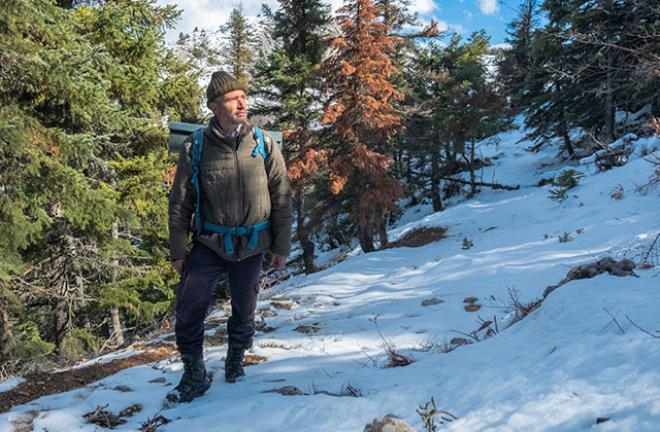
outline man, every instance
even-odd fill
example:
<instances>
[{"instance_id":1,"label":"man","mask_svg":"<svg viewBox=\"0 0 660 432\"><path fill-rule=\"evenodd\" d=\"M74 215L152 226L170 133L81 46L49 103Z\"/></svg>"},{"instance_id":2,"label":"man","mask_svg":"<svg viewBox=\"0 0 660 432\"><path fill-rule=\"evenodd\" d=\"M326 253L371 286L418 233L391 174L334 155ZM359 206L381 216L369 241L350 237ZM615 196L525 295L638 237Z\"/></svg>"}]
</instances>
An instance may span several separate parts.
<instances>
[{"instance_id":1,"label":"man","mask_svg":"<svg viewBox=\"0 0 660 432\"><path fill-rule=\"evenodd\" d=\"M168 395L168 400L187 402L205 393L210 386L211 376L206 372L203 355L204 320L211 303L215 286L223 275L228 275L232 314L227 323L228 347L225 363L225 380L232 383L244 375L242 363L245 350L251 347L255 328L255 313L262 262L266 252L270 251L271 265L280 269L284 267L291 243L291 193L284 161L280 150L274 140L267 133L262 142L254 136L261 131L249 124L245 87L230 74L221 71L213 73L206 92L207 105L214 115L207 127L197 137L202 148L198 158L194 157L194 135L187 139L181 151L169 200L169 236L172 267L182 275L177 290L175 335L178 348L185 368L180 384ZM192 249L187 253L188 238L193 233Z\"/></svg>"}]
</instances>

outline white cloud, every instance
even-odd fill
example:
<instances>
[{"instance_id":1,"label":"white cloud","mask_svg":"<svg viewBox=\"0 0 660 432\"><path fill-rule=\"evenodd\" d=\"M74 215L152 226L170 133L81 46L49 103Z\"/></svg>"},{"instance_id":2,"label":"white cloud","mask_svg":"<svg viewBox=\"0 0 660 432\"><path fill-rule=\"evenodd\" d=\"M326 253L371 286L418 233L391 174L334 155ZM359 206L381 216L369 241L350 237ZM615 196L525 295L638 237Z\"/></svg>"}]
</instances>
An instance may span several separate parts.
<instances>
[{"instance_id":1,"label":"white cloud","mask_svg":"<svg viewBox=\"0 0 660 432\"><path fill-rule=\"evenodd\" d=\"M434 0L421 0L414 2L412 6L411 5L412 12L416 12L422 14L427 14L431 13L439 7L436 5Z\"/></svg>"},{"instance_id":2,"label":"white cloud","mask_svg":"<svg viewBox=\"0 0 660 432\"><path fill-rule=\"evenodd\" d=\"M191 33L195 28L215 30L220 26L226 24L233 9L241 7L244 15L251 20L261 13L262 3L267 5L273 10L277 10L279 6L278 0L244 0L228 1L206 0L157 0L156 3L161 6L170 5L174 5L182 12L176 24L176 28L168 31L167 40L171 42L177 39L179 33ZM328 3L333 13L343 5L343 0L330 0ZM423 8L434 7L433 0L422 0Z\"/></svg>"},{"instance_id":3,"label":"white cloud","mask_svg":"<svg viewBox=\"0 0 660 432\"><path fill-rule=\"evenodd\" d=\"M438 30L441 32L445 32L449 30L450 26L447 22L442 20L439 20L435 22L437 22Z\"/></svg>"},{"instance_id":4,"label":"white cloud","mask_svg":"<svg viewBox=\"0 0 660 432\"><path fill-rule=\"evenodd\" d=\"M454 33L461 34L461 35L466 33L465 28L460 24L451 24L449 27L450 30Z\"/></svg>"},{"instance_id":5,"label":"white cloud","mask_svg":"<svg viewBox=\"0 0 660 432\"><path fill-rule=\"evenodd\" d=\"M479 7L482 13L486 15L490 15L495 13L499 11L499 6L497 2L497 0L478 0Z\"/></svg>"},{"instance_id":6,"label":"white cloud","mask_svg":"<svg viewBox=\"0 0 660 432\"><path fill-rule=\"evenodd\" d=\"M278 4L276 0L245 0L233 2L220 2L216 0L157 0L157 4L162 6L167 5L174 5L182 12L176 24L176 29L168 31L168 40L176 39L179 33L191 33L195 28L215 30L220 26L226 24L233 9L241 7L245 16L249 18L256 17L261 11L262 2L268 5L272 8L277 8Z\"/></svg>"}]
</instances>

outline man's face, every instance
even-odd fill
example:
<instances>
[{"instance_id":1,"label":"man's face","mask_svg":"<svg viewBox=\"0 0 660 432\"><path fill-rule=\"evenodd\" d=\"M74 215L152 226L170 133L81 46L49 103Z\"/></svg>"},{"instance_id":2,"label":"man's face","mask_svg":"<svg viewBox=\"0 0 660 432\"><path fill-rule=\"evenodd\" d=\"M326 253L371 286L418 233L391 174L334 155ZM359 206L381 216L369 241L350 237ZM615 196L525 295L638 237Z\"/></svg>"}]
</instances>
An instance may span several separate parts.
<instances>
[{"instance_id":1,"label":"man's face","mask_svg":"<svg viewBox=\"0 0 660 432\"><path fill-rule=\"evenodd\" d=\"M245 92L242 90L235 90L224 94L215 99L209 106L223 129L232 130L237 126L247 121L248 111L246 96Z\"/></svg>"}]
</instances>

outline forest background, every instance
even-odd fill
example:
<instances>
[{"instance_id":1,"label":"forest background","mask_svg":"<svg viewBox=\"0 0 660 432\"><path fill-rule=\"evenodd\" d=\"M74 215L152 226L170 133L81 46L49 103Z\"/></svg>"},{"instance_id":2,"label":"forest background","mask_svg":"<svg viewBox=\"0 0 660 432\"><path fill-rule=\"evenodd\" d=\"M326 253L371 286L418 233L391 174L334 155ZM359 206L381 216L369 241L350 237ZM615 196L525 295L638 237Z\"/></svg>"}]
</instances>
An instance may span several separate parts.
<instances>
[{"instance_id":1,"label":"forest background","mask_svg":"<svg viewBox=\"0 0 660 432\"><path fill-rule=\"evenodd\" d=\"M654 1L522 1L516 19L508 25L508 47L492 48L484 31L465 36L439 33L434 23L422 29L405 0L349 0L335 13L321 0L280 0L275 11L264 6L258 23L249 22L238 7L219 30L220 42L204 30L182 35L174 45L165 44L165 31L173 26L180 11L145 0L8 0L0 16L0 374L11 374L35 364L60 364L121 347L169 324L177 276L170 268L167 249L167 197L177 158L168 149L168 121L205 122L200 83L211 69L225 69L249 85L254 122L266 128L282 131L294 198L296 252L290 257L289 272L315 272L318 251L341 250L358 241L364 253L388 247L387 225L396 219L401 207L427 200L437 211L484 188L512 188L479 177L479 168L490 162L479 157L474 144L509 127L514 116L522 115L535 151L552 142L561 141L561 157L575 160L603 149L629 132L644 135L660 132L660 7Z\"/></svg>"}]
</instances>

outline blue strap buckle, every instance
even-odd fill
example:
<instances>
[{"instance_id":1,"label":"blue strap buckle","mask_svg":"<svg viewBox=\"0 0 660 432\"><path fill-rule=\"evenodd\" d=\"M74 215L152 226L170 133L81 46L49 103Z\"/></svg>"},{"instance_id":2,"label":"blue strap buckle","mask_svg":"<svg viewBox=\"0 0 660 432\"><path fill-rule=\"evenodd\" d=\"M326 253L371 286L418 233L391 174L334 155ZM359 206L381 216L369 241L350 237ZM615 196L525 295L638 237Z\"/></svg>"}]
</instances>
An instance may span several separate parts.
<instances>
[{"instance_id":1,"label":"blue strap buckle","mask_svg":"<svg viewBox=\"0 0 660 432\"><path fill-rule=\"evenodd\" d=\"M259 232L269 228L270 224L270 220L266 220L254 225L239 227L231 227L219 225L208 222L204 222L203 226L204 230L214 232L224 236L224 247L228 255L233 255L234 253L233 236L249 236L249 240L247 246L248 250L253 250L257 245Z\"/></svg>"}]
</instances>

